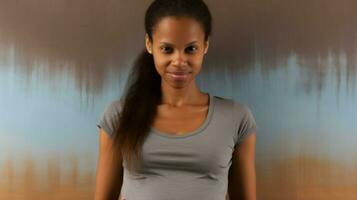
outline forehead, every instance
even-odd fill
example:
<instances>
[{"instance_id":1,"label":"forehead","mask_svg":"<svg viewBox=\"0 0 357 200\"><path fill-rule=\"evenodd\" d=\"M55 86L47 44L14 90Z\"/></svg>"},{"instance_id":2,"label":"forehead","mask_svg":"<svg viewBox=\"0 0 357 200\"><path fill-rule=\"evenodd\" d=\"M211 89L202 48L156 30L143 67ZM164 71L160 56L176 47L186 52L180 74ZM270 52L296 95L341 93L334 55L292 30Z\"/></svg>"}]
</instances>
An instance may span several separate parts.
<instances>
[{"instance_id":1,"label":"forehead","mask_svg":"<svg viewBox=\"0 0 357 200\"><path fill-rule=\"evenodd\" d=\"M158 22L155 27L153 33L153 39L154 43L157 42L166 42L174 44L185 44L191 42L195 40L199 42L203 41L205 36L204 31L200 23L193 19L185 17L178 18L176 17L165 17Z\"/></svg>"}]
</instances>

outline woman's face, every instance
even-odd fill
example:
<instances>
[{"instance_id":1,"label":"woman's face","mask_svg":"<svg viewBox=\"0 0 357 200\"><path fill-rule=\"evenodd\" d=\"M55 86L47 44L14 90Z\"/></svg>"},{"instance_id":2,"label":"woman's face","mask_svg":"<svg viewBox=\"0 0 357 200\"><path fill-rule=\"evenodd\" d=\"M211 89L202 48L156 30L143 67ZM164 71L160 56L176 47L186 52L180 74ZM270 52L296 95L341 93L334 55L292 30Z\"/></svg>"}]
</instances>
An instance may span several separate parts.
<instances>
[{"instance_id":1,"label":"woman's face","mask_svg":"<svg viewBox=\"0 0 357 200\"><path fill-rule=\"evenodd\" d=\"M200 71L204 55L208 49L208 40L204 41L205 33L199 22L193 19L185 17L179 18L169 17L165 17L156 24L152 36L152 41L149 40L148 35L146 35L146 45L148 52L153 55L156 69L162 79L162 84L168 84L173 87L178 88L186 87L187 86L194 81L195 77Z\"/></svg>"}]
</instances>

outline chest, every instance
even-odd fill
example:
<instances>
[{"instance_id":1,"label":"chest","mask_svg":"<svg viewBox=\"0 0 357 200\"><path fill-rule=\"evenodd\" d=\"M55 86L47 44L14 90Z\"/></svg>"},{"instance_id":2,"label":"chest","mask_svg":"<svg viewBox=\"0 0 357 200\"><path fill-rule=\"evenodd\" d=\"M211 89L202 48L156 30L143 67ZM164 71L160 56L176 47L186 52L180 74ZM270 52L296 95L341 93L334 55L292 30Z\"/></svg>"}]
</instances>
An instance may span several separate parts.
<instances>
[{"instance_id":1,"label":"chest","mask_svg":"<svg viewBox=\"0 0 357 200\"><path fill-rule=\"evenodd\" d=\"M158 107L158 111L153 123L153 127L161 132L174 135L183 135L186 133L191 132L199 128L204 122L207 117L208 113L208 106L190 106L192 107L176 108Z\"/></svg>"},{"instance_id":2,"label":"chest","mask_svg":"<svg viewBox=\"0 0 357 200\"><path fill-rule=\"evenodd\" d=\"M226 174L231 162L233 140L229 133L229 129L222 133L222 129L219 131L214 127L207 126L203 131L196 134L185 137L177 138L179 137L163 137L160 135L154 134L150 134L143 146L142 159L142 170L138 173L145 176L152 174L178 175L199 176L203 177L208 176L211 178Z\"/></svg>"},{"instance_id":3,"label":"chest","mask_svg":"<svg viewBox=\"0 0 357 200\"><path fill-rule=\"evenodd\" d=\"M219 176L226 177L231 162L231 158L234 146L234 142L233 138L235 130L235 124L232 119L231 109L222 109L218 104L216 109L212 109L207 114L207 108L201 112L191 112L161 113L160 117L156 119L155 128L167 132L172 131L176 135L180 130L186 132L191 130L186 128L192 126L192 130L202 123L205 123L193 134L188 134L180 136L164 135L154 131L150 132L143 145L141 161L142 169L137 169L134 177L138 178L155 176L160 178L160 175L171 177L171 175L176 176L196 177L200 176L204 179L214 179ZM194 124L195 118L198 122Z\"/></svg>"}]
</instances>

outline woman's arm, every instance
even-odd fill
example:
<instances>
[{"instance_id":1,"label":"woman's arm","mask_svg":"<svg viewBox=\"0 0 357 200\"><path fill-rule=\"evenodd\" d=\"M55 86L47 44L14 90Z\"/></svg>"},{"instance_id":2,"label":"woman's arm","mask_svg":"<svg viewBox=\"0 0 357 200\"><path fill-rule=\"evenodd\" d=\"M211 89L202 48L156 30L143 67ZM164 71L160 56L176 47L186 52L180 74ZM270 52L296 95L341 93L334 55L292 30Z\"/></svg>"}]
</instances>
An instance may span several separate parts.
<instances>
[{"instance_id":1,"label":"woman's arm","mask_svg":"<svg viewBox=\"0 0 357 200\"><path fill-rule=\"evenodd\" d=\"M231 200L256 200L256 182L255 159L255 153L256 133L254 132L247 136L240 146L233 152L232 159L232 164L229 171L228 193Z\"/></svg>"},{"instance_id":2,"label":"woman's arm","mask_svg":"<svg viewBox=\"0 0 357 200\"><path fill-rule=\"evenodd\" d=\"M99 155L97 167L96 178L94 200L117 200L121 191L123 174L122 161L122 156L118 153L113 151L112 146L112 140L105 131L101 127L100 131L99 142Z\"/></svg>"}]
</instances>

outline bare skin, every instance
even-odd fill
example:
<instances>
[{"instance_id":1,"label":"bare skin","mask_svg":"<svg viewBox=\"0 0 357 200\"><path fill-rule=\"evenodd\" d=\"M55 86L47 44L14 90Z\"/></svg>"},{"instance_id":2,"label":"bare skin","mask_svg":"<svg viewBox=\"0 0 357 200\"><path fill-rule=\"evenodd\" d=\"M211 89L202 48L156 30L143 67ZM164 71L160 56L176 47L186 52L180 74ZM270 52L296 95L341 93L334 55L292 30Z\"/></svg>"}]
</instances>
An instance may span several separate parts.
<instances>
[{"instance_id":1,"label":"bare skin","mask_svg":"<svg viewBox=\"0 0 357 200\"><path fill-rule=\"evenodd\" d=\"M245 138L244 142L241 143L240 147L234 150L232 157L232 164L230 168L229 173L228 192L230 200L256 200L256 182L255 159L255 153L256 135L255 131Z\"/></svg>"},{"instance_id":2,"label":"bare skin","mask_svg":"<svg viewBox=\"0 0 357 200\"><path fill-rule=\"evenodd\" d=\"M188 18L182 18L166 17L157 24L151 42L146 34L146 45L148 52L152 53L154 58L156 68L162 79L162 83L161 87L163 95L162 100L162 104L157 107L157 115L152 126L163 132L177 135L181 135L196 129L202 124L205 119L208 112L208 108L209 98L208 94L202 93L196 85L195 78L200 71L204 55L207 53L209 42L204 40L204 33L199 23ZM184 72L188 75L185 79L177 80L170 76L170 72L178 72L176 71Z\"/></svg>"},{"instance_id":3,"label":"bare skin","mask_svg":"<svg viewBox=\"0 0 357 200\"><path fill-rule=\"evenodd\" d=\"M113 199L117 200L120 193L120 189L122 184L123 173L122 162L122 156L112 150L112 140L109 136L104 129L100 129L99 140L99 155L96 174L96 178L94 198L96 200L109 200Z\"/></svg>"},{"instance_id":4,"label":"bare skin","mask_svg":"<svg viewBox=\"0 0 357 200\"><path fill-rule=\"evenodd\" d=\"M156 69L162 78L161 87L163 96L162 99L163 104L167 106L167 108L184 108L185 106L198 105L207 102L207 96L198 89L195 80L196 75L200 72L204 55L207 51L209 42L204 40L204 32L199 23L194 20L187 18L183 18L165 17L155 25L152 41L151 42L146 34L146 44L147 50L153 54ZM185 79L177 80L172 77L170 72L183 72L187 75Z\"/></svg>"},{"instance_id":5,"label":"bare skin","mask_svg":"<svg viewBox=\"0 0 357 200\"><path fill-rule=\"evenodd\" d=\"M158 109L158 113L154 121L153 126L160 131L170 134L177 135L183 135L187 133L195 130L202 125L205 120L208 113L209 98L208 94L206 94L199 98L197 104L181 106L182 107L173 107L166 104L159 105L157 109Z\"/></svg>"},{"instance_id":6,"label":"bare skin","mask_svg":"<svg viewBox=\"0 0 357 200\"><path fill-rule=\"evenodd\" d=\"M157 115L152 126L159 130L170 134L181 135L196 129L201 125L207 116L209 99L207 94L200 91L196 84L196 75L200 72L204 55L207 53L209 42L204 40L204 32L200 24L195 20L188 18L183 18L165 17L157 23L154 29L152 42L146 34L145 38L145 43L147 50L153 55L156 70L161 75L162 103L157 108ZM251 134L233 154L232 160L232 164L229 175L229 195L231 200L239 199L248 200L256 200L255 178L255 134ZM109 199L116 199L119 195L122 182L121 156L114 159L108 159L108 156L104 155L110 152L110 138L103 136L106 133L101 130L100 143L100 147L101 151L97 171L97 179L95 197L96 200ZM109 163L113 163L112 167L104 169ZM177 78L176 74L180 72L181 78Z\"/></svg>"}]
</instances>

